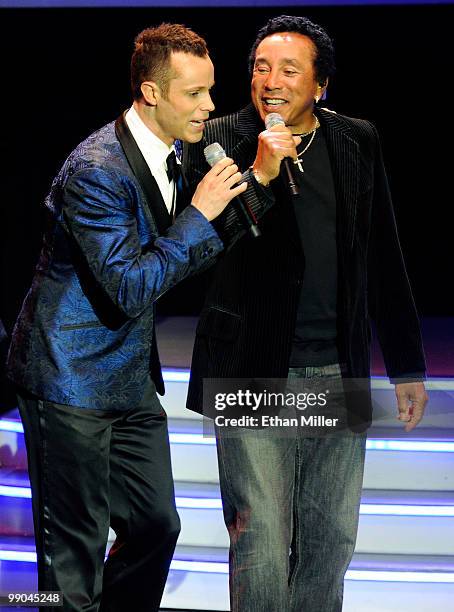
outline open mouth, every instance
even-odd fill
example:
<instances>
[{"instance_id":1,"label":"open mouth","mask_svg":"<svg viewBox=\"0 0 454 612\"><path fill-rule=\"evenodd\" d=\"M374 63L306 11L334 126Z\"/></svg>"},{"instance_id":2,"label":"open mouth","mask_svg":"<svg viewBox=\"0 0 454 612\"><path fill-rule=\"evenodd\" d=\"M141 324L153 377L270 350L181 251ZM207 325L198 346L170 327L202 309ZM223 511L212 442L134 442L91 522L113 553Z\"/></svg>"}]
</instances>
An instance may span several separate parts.
<instances>
[{"instance_id":1,"label":"open mouth","mask_svg":"<svg viewBox=\"0 0 454 612\"><path fill-rule=\"evenodd\" d=\"M204 121L202 120L191 120L190 123L192 125L195 127L203 127L204 125Z\"/></svg>"},{"instance_id":2,"label":"open mouth","mask_svg":"<svg viewBox=\"0 0 454 612\"><path fill-rule=\"evenodd\" d=\"M287 103L287 101L283 99L277 98L262 98L262 102L265 106L272 107L279 107Z\"/></svg>"}]
</instances>

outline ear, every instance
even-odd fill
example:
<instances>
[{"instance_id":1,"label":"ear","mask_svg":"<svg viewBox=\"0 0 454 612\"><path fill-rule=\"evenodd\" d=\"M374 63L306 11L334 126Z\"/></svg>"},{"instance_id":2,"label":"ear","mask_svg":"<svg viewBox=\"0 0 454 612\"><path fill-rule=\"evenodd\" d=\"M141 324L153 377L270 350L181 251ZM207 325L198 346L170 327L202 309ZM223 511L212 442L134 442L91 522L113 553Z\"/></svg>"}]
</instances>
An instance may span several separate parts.
<instances>
[{"instance_id":1,"label":"ear","mask_svg":"<svg viewBox=\"0 0 454 612\"><path fill-rule=\"evenodd\" d=\"M161 95L161 91L159 87L156 82L152 81L146 81L141 84L141 90L145 103L149 106L156 106Z\"/></svg>"},{"instance_id":2,"label":"ear","mask_svg":"<svg viewBox=\"0 0 454 612\"><path fill-rule=\"evenodd\" d=\"M317 86L317 91L316 95L318 99L318 100L323 99L325 99L326 92L328 85L329 80L328 78L323 82L319 83Z\"/></svg>"}]
</instances>

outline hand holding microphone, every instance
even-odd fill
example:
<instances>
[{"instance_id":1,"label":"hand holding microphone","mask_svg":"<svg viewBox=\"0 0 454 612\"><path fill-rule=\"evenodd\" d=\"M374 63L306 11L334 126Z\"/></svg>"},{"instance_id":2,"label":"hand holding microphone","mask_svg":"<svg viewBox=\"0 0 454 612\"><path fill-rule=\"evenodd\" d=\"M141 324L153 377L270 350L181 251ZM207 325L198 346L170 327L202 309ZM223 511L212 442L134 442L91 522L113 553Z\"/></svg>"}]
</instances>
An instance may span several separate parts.
<instances>
[{"instance_id":1,"label":"hand holding microphone","mask_svg":"<svg viewBox=\"0 0 454 612\"><path fill-rule=\"evenodd\" d=\"M245 200L241 196L242 191L245 191L247 187L247 182L244 182L236 187L235 186L236 191L240 187L246 186L241 191L235 195L233 203L244 227L249 230L253 237L258 238L261 234L261 233L257 225L257 221L253 212L250 208ZM225 151L219 143L215 142L205 147L204 152L206 160L212 168L211 173L223 160L227 159ZM242 178L240 173L237 173L240 179Z\"/></svg>"},{"instance_id":2,"label":"hand holding microphone","mask_svg":"<svg viewBox=\"0 0 454 612\"><path fill-rule=\"evenodd\" d=\"M293 136L289 128L286 127L283 119L279 113L269 113L265 119L266 131L259 134L257 155L253 165L253 170L260 182L265 185L278 176L282 162L284 165L287 179L290 191L292 195L298 195L299 192L298 187L293 175L293 165L291 160L297 158L296 146L301 142L301 138L297 136Z\"/></svg>"},{"instance_id":3,"label":"hand holding microphone","mask_svg":"<svg viewBox=\"0 0 454 612\"><path fill-rule=\"evenodd\" d=\"M238 184L242 176L233 160L226 157L224 152L223 157L215 160L213 167L205 176L198 185L195 192L191 203L210 221L216 218L225 208L232 199L238 196L247 189L247 183Z\"/></svg>"}]
</instances>

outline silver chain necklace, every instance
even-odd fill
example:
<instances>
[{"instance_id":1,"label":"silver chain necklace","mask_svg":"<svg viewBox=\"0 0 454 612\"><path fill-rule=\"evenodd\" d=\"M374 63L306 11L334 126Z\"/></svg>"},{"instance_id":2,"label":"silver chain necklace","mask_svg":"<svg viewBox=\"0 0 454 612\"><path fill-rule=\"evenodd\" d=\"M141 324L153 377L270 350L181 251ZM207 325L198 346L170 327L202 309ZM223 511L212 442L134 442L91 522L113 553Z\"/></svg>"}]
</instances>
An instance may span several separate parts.
<instances>
[{"instance_id":1,"label":"silver chain necklace","mask_svg":"<svg viewBox=\"0 0 454 612\"><path fill-rule=\"evenodd\" d=\"M312 133L312 135L308 143L302 151L298 153L297 158L293 163L298 166L301 173L305 173L302 164L302 157L307 151L310 147L316 135L316 131L320 125L318 118L314 115L315 120L315 124L313 128L309 131L303 134L300 134L300 136L306 136Z\"/></svg>"}]
</instances>

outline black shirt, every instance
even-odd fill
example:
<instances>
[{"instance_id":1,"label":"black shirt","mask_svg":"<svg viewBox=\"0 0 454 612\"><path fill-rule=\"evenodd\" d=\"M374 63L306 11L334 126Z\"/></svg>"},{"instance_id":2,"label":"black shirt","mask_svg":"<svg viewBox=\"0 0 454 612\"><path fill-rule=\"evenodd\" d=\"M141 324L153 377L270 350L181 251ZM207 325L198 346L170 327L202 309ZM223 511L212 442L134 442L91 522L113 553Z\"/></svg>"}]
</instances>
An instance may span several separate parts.
<instances>
[{"instance_id":1,"label":"black shirt","mask_svg":"<svg viewBox=\"0 0 454 612\"><path fill-rule=\"evenodd\" d=\"M300 297L290 363L290 367L318 366L338 362L338 356L336 342L337 330L337 260L336 237L336 205L334 185L326 142L319 127L310 146L300 159L305 173L300 173L297 165L294 166L300 187L300 195L292 198L303 250L305 263L303 282ZM306 147L312 135L305 136L297 149L298 153Z\"/></svg>"}]
</instances>

